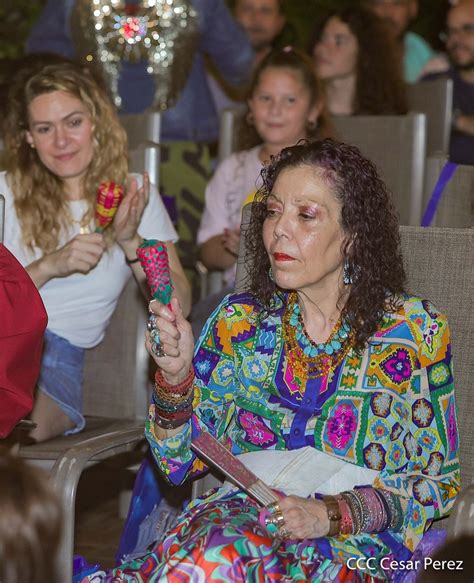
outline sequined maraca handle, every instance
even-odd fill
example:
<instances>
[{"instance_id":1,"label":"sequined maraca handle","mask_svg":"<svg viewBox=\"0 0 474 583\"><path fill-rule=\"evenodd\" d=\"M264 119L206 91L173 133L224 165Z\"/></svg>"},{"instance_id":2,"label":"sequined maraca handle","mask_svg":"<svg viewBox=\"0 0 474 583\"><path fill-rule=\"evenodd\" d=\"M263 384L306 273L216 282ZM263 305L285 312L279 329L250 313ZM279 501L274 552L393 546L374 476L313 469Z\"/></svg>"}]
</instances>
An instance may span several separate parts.
<instances>
[{"instance_id":1,"label":"sequined maraca handle","mask_svg":"<svg viewBox=\"0 0 474 583\"><path fill-rule=\"evenodd\" d=\"M154 240L147 240L139 246L136 253L144 270L149 287L154 298L166 305L170 304L173 288L170 277L169 262L165 242Z\"/></svg>"},{"instance_id":2,"label":"sequined maraca handle","mask_svg":"<svg viewBox=\"0 0 474 583\"><path fill-rule=\"evenodd\" d=\"M123 187L111 181L105 181L100 184L97 193L97 197L95 211L96 227L95 232L102 233L111 223L124 196Z\"/></svg>"}]
</instances>

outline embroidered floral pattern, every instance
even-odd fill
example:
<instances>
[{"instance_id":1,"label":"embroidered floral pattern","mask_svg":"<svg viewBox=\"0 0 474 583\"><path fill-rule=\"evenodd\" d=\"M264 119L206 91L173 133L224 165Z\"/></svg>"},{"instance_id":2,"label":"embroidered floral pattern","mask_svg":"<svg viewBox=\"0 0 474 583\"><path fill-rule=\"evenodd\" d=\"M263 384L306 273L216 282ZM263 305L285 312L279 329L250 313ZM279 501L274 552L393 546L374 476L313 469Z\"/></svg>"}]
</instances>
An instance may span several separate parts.
<instances>
[{"instance_id":1,"label":"embroidered floral pattern","mask_svg":"<svg viewBox=\"0 0 474 583\"><path fill-rule=\"evenodd\" d=\"M423 398L418 400L417 400L413 406L413 422L419 427L428 427L431 423L433 419L434 415L433 407L431 406L430 402Z\"/></svg>"},{"instance_id":2,"label":"embroidered floral pattern","mask_svg":"<svg viewBox=\"0 0 474 583\"><path fill-rule=\"evenodd\" d=\"M364 449L364 459L368 467L375 470L382 470L385 466L385 449L379 444L373 443Z\"/></svg>"},{"instance_id":3,"label":"embroidered floral pattern","mask_svg":"<svg viewBox=\"0 0 474 583\"><path fill-rule=\"evenodd\" d=\"M252 445L268 447L276 443L276 438L275 436L266 425L261 417L256 415L249 411L241 412L238 416L238 420L240 425L245 432L245 436Z\"/></svg>"},{"instance_id":4,"label":"embroidered floral pattern","mask_svg":"<svg viewBox=\"0 0 474 583\"><path fill-rule=\"evenodd\" d=\"M411 361L407 350L402 348L401 348L394 351L392 355L384 360L381 364L384 371L391 379L394 383L399 385L410 378L413 370Z\"/></svg>"},{"instance_id":5,"label":"embroidered floral pattern","mask_svg":"<svg viewBox=\"0 0 474 583\"><path fill-rule=\"evenodd\" d=\"M439 363L432 366L429 374L431 383L437 386L441 386L446 384L451 375L449 369L445 363Z\"/></svg>"},{"instance_id":6,"label":"embroidered floral pattern","mask_svg":"<svg viewBox=\"0 0 474 583\"><path fill-rule=\"evenodd\" d=\"M328 421L328 428L327 433L332 446L336 449L343 449L351 438L357 427L357 419L351 407L347 404L340 404L336 409L332 417Z\"/></svg>"},{"instance_id":7,"label":"embroidered floral pattern","mask_svg":"<svg viewBox=\"0 0 474 583\"><path fill-rule=\"evenodd\" d=\"M392 401L392 397L386 393L374 393L371 399L371 408L375 415L382 417L386 417L390 414L390 410Z\"/></svg>"}]
</instances>

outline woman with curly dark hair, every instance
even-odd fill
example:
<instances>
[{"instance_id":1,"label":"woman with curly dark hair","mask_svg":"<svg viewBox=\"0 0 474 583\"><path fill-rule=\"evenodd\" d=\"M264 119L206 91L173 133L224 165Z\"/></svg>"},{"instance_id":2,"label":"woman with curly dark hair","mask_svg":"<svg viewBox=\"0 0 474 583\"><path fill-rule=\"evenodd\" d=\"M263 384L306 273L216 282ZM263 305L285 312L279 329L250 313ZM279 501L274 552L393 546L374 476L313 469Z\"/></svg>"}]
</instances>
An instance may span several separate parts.
<instances>
[{"instance_id":1,"label":"woman with curly dark hair","mask_svg":"<svg viewBox=\"0 0 474 583\"><path fill-rule=\"evenodd\" d=\"M193 334L175 299L171 309L153 301L147 345L159 368L146 431L158 467L173 484L197 475L206 469L191 448L191 440L216 438L271 488L278 490L278 494L240 473L243 490L227 483L191 503L168 534L146 556L114 569L114 579L128 581L132 574L147 581L178 580L191 580L247 581L379 581L391 578L394 561L409 559L429 524L449 511L459 488L458 444L448 328L445 317L428 301L405 294L396 216L389 195L373 164L364 158L357 148L328 139L285 148L264 170L264 185L253 204L251 223L245 235L249 250L245 262L250 263L250 291L227 296L209 319L194 350Z\"/></svg>"},{"instance_id":2,"label":"woman with curly dark hair","mask_svg":"<svg viewBox=\"0 0 474 583\"><path fill-rule=\"evenodd\" d=\"M330 112L337 115L357 115L402 114L407 112L406 91L402 73L402 65L393 40L386 29L386 24L373 13L359 6L352 6L330 13L318 23L317 27L313 33L309 51L314 60L316 72L326 85L327 101Z\"/></svg>"}]
</instances>

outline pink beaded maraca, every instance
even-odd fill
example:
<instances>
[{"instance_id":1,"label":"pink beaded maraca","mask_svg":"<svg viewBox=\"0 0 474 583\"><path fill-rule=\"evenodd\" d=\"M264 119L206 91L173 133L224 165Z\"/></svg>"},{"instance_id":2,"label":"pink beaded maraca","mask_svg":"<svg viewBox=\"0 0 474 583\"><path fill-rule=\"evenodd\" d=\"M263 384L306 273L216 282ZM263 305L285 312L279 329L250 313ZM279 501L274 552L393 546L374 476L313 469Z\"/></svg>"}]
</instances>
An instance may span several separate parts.
<instances>
[{"instance_id":1,"label":"pink beaded maraca","mask_svg":"<svg viewBox=\"0 0 474 583\"><path fill-rule=\"evenodd\" d=\"M153 297L165 305L170 306L171 297L173 290L170 276L168 255L165 243L157 240L145 240L138 248L136 254L139 259L144 272Z\"/></svg>"},{"instance_id":2,"label":"pink beaded maraca","mask_svg":"<svg viewBox=\"0 0 474 583\"><path fill-rule=\"evenodd\" d=\"M98 187L95 211L96 227L95 232L102 233L111 223L123 198L123 187L111 181L104 181Z\"/></svg>"},{"instance_id":3,"label":"pink beaded maraca","mask_svg":"<svg viewBox=\"0 0 474 583\"><path fill-rule=\"evenodd\" d=\"M157 240L145 240L137 249L136 254L145 273L148 284L153 297L165 305L171 310L170 302L173 289L170 277L169 262L165 243ZM151 312L149 316L147 327L151 338L151 349L157 357L162 357L166 355L161 345L160 338L160 333L156 326L156 316Z\"/></svg>"}]
</instances>

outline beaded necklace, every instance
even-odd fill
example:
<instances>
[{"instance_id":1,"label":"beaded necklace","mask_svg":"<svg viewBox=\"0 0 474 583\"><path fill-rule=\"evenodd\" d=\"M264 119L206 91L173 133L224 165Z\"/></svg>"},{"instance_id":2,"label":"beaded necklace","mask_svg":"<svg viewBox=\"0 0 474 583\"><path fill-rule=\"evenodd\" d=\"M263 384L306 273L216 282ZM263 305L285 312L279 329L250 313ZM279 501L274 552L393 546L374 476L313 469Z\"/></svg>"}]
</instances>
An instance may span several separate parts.
<instances>
[{"instance_id":1,"label":"beaded necklace","mask_svg":"<svg viewBox=\"0 0 474 583\"><path fill-rule=\"evenodd\" d=\"M328 340L324 343L315 343L309 336L305 328L296 292L291 292L288 297L288 302L282 319L283 327L283 333L287 355L295 375L299 378L300 384L308 378L315 378L326 375L337 367L348 352L352 346L353 335L347 323L340 318L336 324Z\"/></svg>"}]
</instances>

